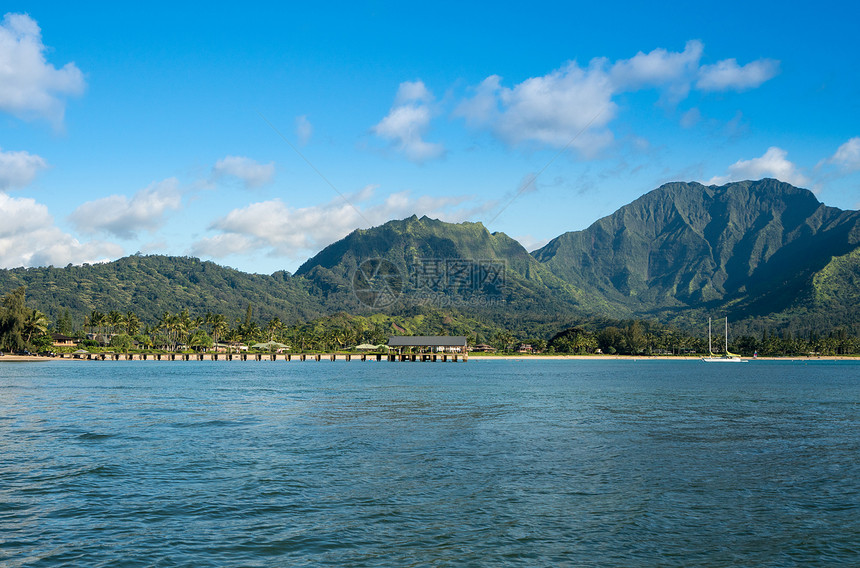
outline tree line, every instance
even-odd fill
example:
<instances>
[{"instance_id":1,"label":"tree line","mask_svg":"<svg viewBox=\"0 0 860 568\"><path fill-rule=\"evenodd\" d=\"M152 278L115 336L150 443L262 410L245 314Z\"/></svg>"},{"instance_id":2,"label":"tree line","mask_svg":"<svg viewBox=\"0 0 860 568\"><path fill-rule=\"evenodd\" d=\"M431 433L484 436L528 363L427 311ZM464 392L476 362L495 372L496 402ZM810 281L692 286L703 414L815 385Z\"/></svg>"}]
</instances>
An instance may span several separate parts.
<instances>
[{"instance_id":1,"label":"tree line","mask_svg":"<svg viewBox=\"0 0 860 568\"><path fill-rule=\"evenodd\" d=\"M674 355L707 354L709 350L707 338L694 336L674 328L666 327L654 322L631 320L590 330L580 326L569 328L553 336L546 345L549 353L587 354L596 353L634 355ZM810 355L834 356L860 354L860 338L850 333L843 326L824 334L811 331L806 334L794 333L785 329L777 333L770 333L765 329L760 336L745 334L729 340L728 351L746 356L787 356ZM714 336L711 347L714 353L723 353L726 349L725 338Z\"/></svg>"},{"instance_id":2,"label":"tree line","mask_svg":"<svg viewBox=\"0 0 860 568\"><path fill-rule=\"evenodd\" d=\"M27 307L25 299L25 287L19 287L3 297L0 303L0 351L22 351L30 349L38 350L50 344L50 339L47 335L49 323L46 316L38 310Z\"/></svg>"},{"instance_id":3,"label":"tree line","mask_svg":"<svg viewBox=\"0 0 860 568\"><path fill-rule=\"evenodd\" d=\"M187 307L177 312L164 311L157 320L147 322L133 311L91 311L84 319L83 325L76 328L67 310L62 311L53 325L42 311L27 306L25 288L20 286L0 299L0 351L47 351L52 349L52 331L80 339L84 347L119 350L207 351L219 345L230 350L243 344L274 342L285 344L295 351L331 351L348 349L360 344L383 345L391 335L465 335L470 346L486 342L500 352L516 352L524 343L537 352L566 354L683 355L708 353L708 340L653 321L596 319L581 322L554 333L546 327L530 334L479 321L459 313L420 309L395 315L378 313L366 316L340 313L288 325L275 316L261 324L254 319L252 306L248 304L243 318L229 318L220 313L191 314ZM758 336L747 334L731 339L729 350L746 356L839 355L860 354L860 339L844 327L825 333L763 332ZM722 337L714 337L714 352L725 350Z\"/></svg>"}]
</instances>

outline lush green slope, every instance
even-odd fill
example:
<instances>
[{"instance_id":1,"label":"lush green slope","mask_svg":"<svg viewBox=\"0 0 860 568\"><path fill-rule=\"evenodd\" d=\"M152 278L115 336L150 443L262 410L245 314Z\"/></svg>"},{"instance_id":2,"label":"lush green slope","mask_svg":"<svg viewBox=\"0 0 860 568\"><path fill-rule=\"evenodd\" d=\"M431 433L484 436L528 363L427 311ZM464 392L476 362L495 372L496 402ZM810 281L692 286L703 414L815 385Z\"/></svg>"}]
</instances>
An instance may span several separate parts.
<instances>
[{"instance_id":1,"label":"lush green slope","mask_svg":"<svg viewBox=\"0 0 860 568\"><path fill-rule=\"evenodd\" d=\"M67 309L78 326L91 311L133 311L146 322L154 322L164 313L188 309L191 314L223 313L231 322L243 317L251 304L255 320L264 322L276 316L287 324L341 311L360 315L387 314L412 321L419 316L450 321L459 330L463 327L456 322L479 320L487 322L474 329L528 329L563 321L567 314L577 313L573 289L538 263L519 243L501 233L491 234L479 223L448 224L433 219L412 217L367 230L357 231L323 250L292 276L282 271L270 276L249 274L188 257L136 256L96 265L0 270L0 293L25 285L29 301L46 312L53 322ZM402 278L394 301L372 307L355 289L357 268L366 260L386 259ZM419 269L430 264L435 272L419 274ZM499 273L482 273L488 266Z\"/></svg>"},{"instance_id":2,"label":"lush green slope","mask_svg":"<svg viewBox=\"0 0 860 568\"><path fill-rule=\"evenodd\" d=\"M578 306L584 293L553 274L534 259L521 244L502 233L491 233L480 223L451 224L427 218L412 217L366 230L358 230L326 248L299 268L296 274L313 282L313 287L327 291L327 301L335 301L354 310L361 309L359 298L354 294L355 274L365 262L381 259L391 264L402 277L402 291L396 302L401 306L422 304L474 313L498 321L542 318L561 312L579 313ZM501 271L495 276L485 277L486 268Z\"/></svg>"},{"instance_id":3,"label":"lush green slope","mask_svg":"<svg viewBox=\"0 0 860 568\"><path fill-rule=\"evenodd\" d=\"M67 309L79 325L90 311L133 311L146 322L154 322L163 312L222 313L231 321L244 316L249 305L253 307L255 320L264 322L276 316L288 324L343 312L365 317L382 314L461 331L466 325L488 334L500 329L550 331L586 317L651 318L692 328L700 328L708 313L729 316L736 332L781 328L825 330L860 322L860 213L823 206L810 191L768 179L708 187L694 183L671 183L654 190L583 231L565 233L531 255L519 243L502 233L491 233L480 223L452 224L415 216L353 233L326 248L303 265L296 274L253 275L188 257L134 256L99 265L0 270L0 295L25 284L28 300L55 321ZM382 285L391 288L383 303L374 304L366 297Z\"/></svg>"},{"instance_id":4,"label":"lush green slope","mask_svg":"<svg viewBox=\"0 0 860 568\"><path fill-rule=\"evenodd\" d=\"M4 270L0 271L0 290L4 293L22 285L26 286L28 302L42 310L54 321L66 309L79 325L92 310L107 311L133 311L144 321L155 322L164 311L177 312L187 308L192 314L202 315L208 312L221 313L231 320L244 316L248 305L252 305L255 318L264 321L276 315L286 321L314 317L327 311L308 291L307 282L280 271L270 276L249 274L193 258L157 256L130 256L113 262L92 265Z\"/></svg>"},{"instance_id":5,"label":"lush green slope","mask_svg":"<svg viewBox=\"0 0 860 568\"><path fill-rule=\"evenodd\" d=\"M797 309L811 293L814 276L836 257L849 254L860 243L860 213L823 206L810 191L770 179L708 187L695 183L673 183L662 186L581 231L562 234L533 255L558 276L580 288L596 290L608 300L635 315L656 315L666 318L689 315L691 308L731 310L733 319L753 318ZM842 272L836 274L830 287L843 285Z\"/></svg>"}]
</instances>

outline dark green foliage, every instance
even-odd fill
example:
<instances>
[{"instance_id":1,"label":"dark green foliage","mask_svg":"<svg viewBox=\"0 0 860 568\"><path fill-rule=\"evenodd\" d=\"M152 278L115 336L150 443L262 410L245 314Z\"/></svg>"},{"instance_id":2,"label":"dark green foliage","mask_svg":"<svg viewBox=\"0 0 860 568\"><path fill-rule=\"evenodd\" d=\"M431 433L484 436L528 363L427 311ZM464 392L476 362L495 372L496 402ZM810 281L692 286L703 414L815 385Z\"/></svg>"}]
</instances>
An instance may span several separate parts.
<instances>
[{"instance_id":1,"label":"dark green foliage","mask_svg":"<svg viewBox=\"0 0 860 568\"><path fill-rule=\"evenodd\" d=\"M562 353L579 354L594 353L598 346L598 343L594 333L589 332L580 327L575 327L564 330L552 337L547 344L547 348L552 350L555 353Z\"/></svg>"},{"instance_id":2,"label":"dark green foliage","mask_svg":"<svg viewBox=\"0 0 860 568\"><path fill-rule=\"evenodd\" d=\"M79 329L83 321L93 310L126 312L132 310L143 322L154 323L165 311L178 312L184 309L203 314L210 312L223 314L231 321L244 316L248 305L254 306L256 316L267 319L276 316L290 320L306 319L326 313L324 307L308 294L308 283L302 279L295 279L281 272L271 276L248 274L194 258L137 255L102 264L77 266L0 270L0 293L26 284L30 300L47 314L49 319L58 320L68 314Z\"/></svg>"},{"instance_id":3,"label":"dark green foliage","mask_svg":"<svg viewBox=\"0 0 860 568\"><path fill-rule=\"evenodd\" d=\"M0 350L15 351L30 349L38 351L44 349L50 342L47 333L49 322L43 313L38 310L28 308L26 304L24 287L17 287L0 300Z\"/></svg>"},{"instance_id":4,"label":"dark green foliage","mask_svg":"<svg viewBox=\"0 0 860 568\"><path fill-rule=\"evenodd\" d=\"M759 337L764 329L806 338L812 332L825 335L838 326L854 337L860 324L860 213L825 207L809 191L768 179L708 187L693 183L671 183L655 190L582 231L563 234L532 255L504 233L491 233L480 223L451 224L418 216L355 232L328 247L301 266L295 277L282 271L269 275L248 274L193 258L137 255L98 265L0 270L0 295L26 285L30 299L63 332L125 333L153 338L151 326L161 326L162 342L176 347L176 331L166 332L164 314L182 318L181 329L205 329L216 342L232 338L301 336L312 321L315 334L343 323L359 335L387 336L396 333L443 333L472 336L507 350L520 341L550 338L562 329L581 327L591 336L562 335L546 347L558 352L611 352L645 354L657 350L677 352L694 348L690 345L666 344L649 324L633 325L634 320L657 321L686 331L690 337L703 337L707 318L729 316L733 335ZM357 268L372 259L384 259L402 275L402 288L393 303L373 308L353 290ZM487 263L505 267L503 279L459 282L446 277L428 286L427 260L438 261L438 267ZM11 346L27 336L7 318L4 335ZM188 317L220 316L218 324L192 325Z\"/></svg>"},{"instance_id":5,"label":"dark green foliage","mask_svg":"<svg viewBox=\"0 0 860 568\"><path fill-rule=\"evenodd\" d=\"M636 320L618 321L620 320L596 319L582 321L554 335L547 344L547 349L555 353L586 354L600 352L606 354L645 355L679 355L707 352L707 339L689 335L680 330L660 324L654 321Z\"/></svg>"},{"instance_id":6,"label":"dark green foliage","mask_svg":"<svg viewBox=\"0 0 860 568\"><path fill-rule=\"evenodd\" d=\"M73 325L70 313L68 309L64 309L57 317L54 327L55 331L60 334L69 335L73 334Z\"/></svg>"},{"instance_id":7,"label":"dark green foliage","mask_svg":"<svg viewBox=\"0 0 860 568\"><path fill-rule=\"evenodd\" d=\"M671 183L658 188L581 231L563 234L534 253L535 258L573 286L594 291L617 311L667 320L692 330L707 318L707 312L729 314L732 321L766 318L769 325L782 327L798 320L810 321L809 315L819 315L821 327L827 328L835 320L846 324L860 320L860 257L860 213L823 206L811 192L769 178L756 182L738 182L719 187L688 183ZM594 313L602 311L599 305L584 305Z\"/></svg>"},{"instance_id":8,"label":"dark green foliage","mask_svg":"<svg viewBox=\"0 0 860 568\"><path fill-rule=\"evenodd\" d=\"M25 301L25 287L18 287L2 298L0 305L0 350L15 351L24 349L27 345L25 339L25 323L28 315L28 311Z\"/></svg>"},{"instance_id":9,"label":"dark green foliage","mask_svg":"<svg viewBox=\"0 0 860 568\"><path fill-rule=\"evenodd\" d=\"M127 352L133 347L133 338L126 334L119 334L111 338L110 343L110 347L118 351Z\"/></svg>"},{"instance_id":10,"label":"dark green foliage","mask_svg":"<svg viewBox=\"0 0 860 568\"><path fill-rule=\"evenodd\" d=\"M355 313L367 312L353 291L353 277L363 262L379 259L390 262L402 276L403 286L402 293L393 309L419 305L457 309L503 325L507 324L506 320L527 317L545 319L552 314L578 312L579 292L541 266L519 243L502 233L491 233L480 223L451 224L423 217L413 216L407 219L389 222L381 226L366 230L358 230L326 248L299 268L296 275L310 281L321 299L326 303L335 302L343 309ZM504 266L502 279L492 281L480 279L480 266ZM464 270L468 277L463 281L455 278L457 268ZM432 265L433 273L428 276L427 271Z\"/></svg>"}]
</instances>

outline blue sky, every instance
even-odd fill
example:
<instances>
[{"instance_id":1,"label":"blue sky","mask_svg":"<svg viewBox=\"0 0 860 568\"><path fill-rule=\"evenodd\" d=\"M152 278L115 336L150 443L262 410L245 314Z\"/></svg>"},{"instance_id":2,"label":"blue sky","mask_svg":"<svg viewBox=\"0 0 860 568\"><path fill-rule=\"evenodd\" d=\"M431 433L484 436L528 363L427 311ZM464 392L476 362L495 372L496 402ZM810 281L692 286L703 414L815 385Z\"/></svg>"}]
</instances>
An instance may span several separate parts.
<instances>
[{"instance_id":1,"label":"blue sky","mask_svg":"<svg viewBox=\"0 0 860 568\"><path fill-rule=\"evenodd\" d=\"M78 264L112 259L135 253L197 256L251 272L293 271L308 257L353 230L416 214L452 221L477 221L519 239L529 250L566 231L581 229L669 180L713 183L773 177L813 190L824 204L848 210L860 207L860 57L855 38L856 11L848 3L816 2L794 7L752 2L680 3L657 9L636 3L532 3L513 6L440 2L407 8L400 3L331 3L320 9L306 5L151 3L139 6L7 1L0 29L0 267Z\"/></svg>"}]
</instances>

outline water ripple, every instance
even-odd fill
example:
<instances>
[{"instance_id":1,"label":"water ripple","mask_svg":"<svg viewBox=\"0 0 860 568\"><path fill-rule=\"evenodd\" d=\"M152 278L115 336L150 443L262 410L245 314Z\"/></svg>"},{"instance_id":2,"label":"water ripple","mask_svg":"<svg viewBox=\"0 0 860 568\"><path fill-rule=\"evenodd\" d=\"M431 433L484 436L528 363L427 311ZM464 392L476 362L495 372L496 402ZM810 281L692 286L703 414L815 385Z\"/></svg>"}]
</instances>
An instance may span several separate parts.
<instances>
[{"instance_id":1,"label":"water ripple","mask_svg":"<svg viewBox=\"0 0 860 568\"><path fill-rule=\"evenodd\" d=\"M4 566L657 566L852 566L860 553L860 365L789 365L752 363L730 373L687 363L575 362L483 362L454 365L205 365L192 362L159 366L130 362L112 366L57 365L3 369L0 391L0 562Z\"/></svg>"}]
</instances>

